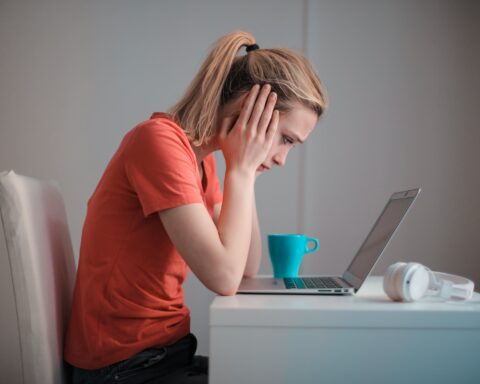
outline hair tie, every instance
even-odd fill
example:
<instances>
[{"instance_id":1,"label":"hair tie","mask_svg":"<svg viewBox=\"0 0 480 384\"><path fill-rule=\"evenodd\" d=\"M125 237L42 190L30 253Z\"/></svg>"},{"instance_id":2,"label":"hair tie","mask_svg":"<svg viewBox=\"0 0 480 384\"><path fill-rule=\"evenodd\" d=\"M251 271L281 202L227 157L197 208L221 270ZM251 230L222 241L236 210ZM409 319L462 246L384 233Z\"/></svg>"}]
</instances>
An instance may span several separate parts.
<instances>
[{"instance_id":1,"label":"hair tie","mask_svg":"<svg viewBox=\"0 0 480 384\"><path fill-rule=\"evenodd\" d=\"M256 44L250 44L252 45L247 45L246 47L246 51L248 54L251 50L252 51L259 49L259 46Z\"/></svg>"}]
</instances>

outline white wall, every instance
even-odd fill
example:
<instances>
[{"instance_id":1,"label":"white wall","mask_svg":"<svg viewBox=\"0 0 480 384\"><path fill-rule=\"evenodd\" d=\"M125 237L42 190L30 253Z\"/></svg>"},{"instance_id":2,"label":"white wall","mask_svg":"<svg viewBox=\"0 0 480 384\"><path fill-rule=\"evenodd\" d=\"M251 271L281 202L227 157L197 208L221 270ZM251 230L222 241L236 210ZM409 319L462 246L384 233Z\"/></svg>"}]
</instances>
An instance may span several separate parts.
<instances>
[{"instance_id":1,"label":"white wall","mask_svg":"<svg viewBox=\"0 0 480 384\"><path fill-rule=\"evenodd\" d=\"M375 272L380 273L394 260L417 260L446 271L465 274L480 283L480 242L476 234L480 229L479 179L476 171L480 134L477 122L480 56L480 8L475 1L299 1L124 1L0 0L0 170L12 169L25 175L58 180L64 193L73 241L77 254L87 199L124 134L153 111L166 109L178 99L194 75L211 44L218 36L235 29L251 30L262 47L284 46L307 51L328 89L332 107L305 146L294 150L286 167L261 176L257 186L257 199L263 233L304 231L321 239L319 254L308 256L302 269L306 272L342 272L392 191L421 185L423 192ZM208 354L208 306L213 296L192 276L187 283L187 301L192 310L192 329L199 339L199 353ZM261 272L272 271L265 251Z\"/></svg>"}]
</instances>

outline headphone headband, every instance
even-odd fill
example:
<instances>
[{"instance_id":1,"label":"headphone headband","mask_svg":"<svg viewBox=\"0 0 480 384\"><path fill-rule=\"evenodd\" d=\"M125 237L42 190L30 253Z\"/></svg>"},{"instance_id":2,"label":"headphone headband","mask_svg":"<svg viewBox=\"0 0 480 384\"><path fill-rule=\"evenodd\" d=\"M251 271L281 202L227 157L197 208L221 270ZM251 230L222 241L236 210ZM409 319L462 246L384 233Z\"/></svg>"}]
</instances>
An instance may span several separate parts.
<instances>
[{"instance_id":1,"label":"headphone headband","mask_svg":"<svg viewBox=\"0 0 480 384\"><path fill-rule=\"evenodd\" d=\"M449 274L441 272L432 272L433 276L440 281L440 287L438 296L447 299L453 297L460 299L466 300L470 299L473 295L474 285L473 281L461 276Z\"/></svg>"}]
</instances>

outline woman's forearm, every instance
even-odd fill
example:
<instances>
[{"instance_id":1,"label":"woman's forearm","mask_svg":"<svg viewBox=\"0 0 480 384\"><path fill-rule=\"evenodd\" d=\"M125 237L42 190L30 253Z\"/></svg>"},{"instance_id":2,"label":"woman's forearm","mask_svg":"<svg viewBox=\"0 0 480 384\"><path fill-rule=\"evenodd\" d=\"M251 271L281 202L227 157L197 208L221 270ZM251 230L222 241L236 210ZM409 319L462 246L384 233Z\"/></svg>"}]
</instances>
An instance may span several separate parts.
<instances>
[{"instance_id":1,"label":"woman's forearm","mask_svg":"<svg viewBox=\"0 0 480 384\"><path fill-rule=\"evenodd\" d=\"M225 178L223 202L217 225L219 237L225 249L228 259L226 263L228 267L227 273L238 285L245 270L251 242L253 217L252 207L254 204L254 183L255 179L253 174L234 171L230 172L227 170Z\"/></svg>"},{"instance_id":2,"label":"woman's forearm","mask_svg":"<svg viewBox=\"0 0 480 384\"><path fill-rule=\"evenodd\" d=\"M260 265L262 253L262 240L258 217L257 213L255 196L253 200L252 219L252 231L250 245L247 262L245 267L244 276L249 277L255 276L258 272Z\"/></svg>"}]
</instances>

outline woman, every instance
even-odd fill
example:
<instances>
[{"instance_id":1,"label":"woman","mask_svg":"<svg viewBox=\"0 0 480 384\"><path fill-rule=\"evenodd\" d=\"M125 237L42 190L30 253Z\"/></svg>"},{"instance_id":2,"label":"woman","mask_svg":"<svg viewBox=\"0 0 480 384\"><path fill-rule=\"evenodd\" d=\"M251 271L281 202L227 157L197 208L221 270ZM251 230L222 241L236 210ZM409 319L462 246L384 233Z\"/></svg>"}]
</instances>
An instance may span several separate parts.
<instances>
[{"instance_id":1,"label":"woman","mask_svg":"<svg viewBox=\"0 0 480 384\"><path fill-rule=\"evenodd\" d=\"M291 147L305 141L325 109L326 97L320 81L305 58L289 49L259 49L251 33L235 32L221 38L215 45L184 96L167 114L158 113L128 132L107 167L88 205L83 232L73 304L65 348L65 358L74 368L74 383L105 383L109 382L160 383L207 382L207 360L195 356L196 339L189 331L189 310L185 306L182 286L189 267L207 288L220 295L234 295L243 277L257 274L261 255L261 240L255 205L254 188L256 176L276 165L284 165ZM216 172L213 152L221 149L226 163L223 197ZM245 46L248 53L239 56L238 51Z\"/></svg>"}]
</instances>

